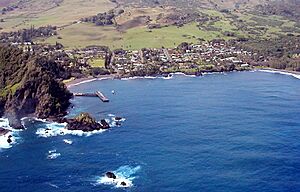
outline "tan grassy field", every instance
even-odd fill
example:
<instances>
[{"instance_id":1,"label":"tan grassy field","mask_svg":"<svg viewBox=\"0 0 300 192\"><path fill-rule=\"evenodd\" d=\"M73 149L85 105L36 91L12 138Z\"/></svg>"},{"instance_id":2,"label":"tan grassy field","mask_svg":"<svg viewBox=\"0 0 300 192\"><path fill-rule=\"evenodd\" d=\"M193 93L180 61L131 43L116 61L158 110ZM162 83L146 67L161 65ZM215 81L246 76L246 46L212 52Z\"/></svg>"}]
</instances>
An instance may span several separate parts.
<instances>
[{"instance_id":1,"label":"tan grassy field","mask_svg":"<svg viewBox=\"0 0 300 192\"><path fill-rule=\"evenodd\" d=\"M8 14L0 16L0 19L4 19L6 22L0 24L4 31L10 31L19 29L23 28L27 28L33 25L37 27L42 26L50 25L61 26L67 25L84 17L91 16L101 12L104 12L114 8L116 5L108 0L64 0L59 6L47 5L48 4L43 5L43 0L32 1L32 9L28 9L13 11ZM48 10L44 10L42 6L48 7ZM38 5L41 8L37 8Z\"/></svg>"}]
</instances>

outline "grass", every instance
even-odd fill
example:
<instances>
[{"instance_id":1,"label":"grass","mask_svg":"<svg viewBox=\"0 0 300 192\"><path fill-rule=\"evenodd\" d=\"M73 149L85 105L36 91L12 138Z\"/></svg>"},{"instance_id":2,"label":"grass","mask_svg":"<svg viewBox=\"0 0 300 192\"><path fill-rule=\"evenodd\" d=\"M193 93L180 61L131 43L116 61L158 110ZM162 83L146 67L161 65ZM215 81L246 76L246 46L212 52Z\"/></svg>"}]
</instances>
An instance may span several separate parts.
<instances>
[{"instance_id":1,"label":"grass","mask_svg":"<svg viewBox=\"0 0 300 192\"><path fill-rule=\"evenodd\" d=\"M217 16L221 19L218 21L205 23L199 28L196 23L187 24L182 27L171 26L150 30L145 26L141 26L128 29L124 32L120 32L113 26L100 27L93 24L82 23L78 23L63 27L57 32L62 39L58 39L57 37L51 37L45 40L46 43L54 44L57 42L61 43L68 49L85 47L89 45L102 45L109 46L112 50L120 48L134 50L135 50L147 47L148 48L157 48L166 47L171 48L176 46L183 42L193 43L197 43L199 39L210 40L217 38L222 38L226 40L233 38L225 36L223 32L233 32L238 37L265 38L275 37L286 34L288 33L282 30L296 32L298 28L295 28L295 22L287 20L281 17L275 16L260 16L244 13L233 13L238 19L234 19L231 17L226 17L226 14L215 10L199 10L211 16ZM117 18L123 22L126 22L126 18L130 20L134 16L142 14L150 14L148 9L142 9L140 10L130 11L133 15L121 18ZM38 20L35 22L49 22L49 20L57 20L57 18L53 18L46 14L46 21ZM245 27L238 30L238 21L239 19L243 20L243 24ZM266 30L260 29L259 26L265 26ZM156 10L155 14L161 10ZM66 0L67 2L71 0Z\"/></svg>"},{"instance_id":2,"label":"grass","mask_svg":"<svg viewBox=\"0 0 300 192\"><path fill-rule=\"evenodd\" d=\"M89 45L108 45L119 44L122 40L122 35L113 27L107 26L109 27L99 27L92 24L85 24L81 23L79 24L74 24L70 26L64 28L58 31L58 36L62 38L63 39L58 39L58 38L54 36L49 38L44 41L47 43L54 44L57 42L61 43L67 48L81 48L85 47Z\"/></svg>"},{"instance_id":3,"label":"grass","mask_svg":"<svg viewBox=\"0 0 300 192\"><path fill-rule=\"evenodd\" d=\"M164 28L152 30L152 32L145 28L139 28L131 29L127 31L124 36L124 45L130 48L134 49L138 49L146 47L156 48L165 47L174 47L178 45L183 42L188 42L193 43L198 42L198 38L202 38L206 40L211 40L218 37L221 33L214 32L208 33L204 30L200 30L195 23L191 23L179 28L175 26L164 27Z\"/></svg>"},{"instance_id":4,"label":"grass","mask_svg":"<svg viewBox=\"0 0 300 192\"><path fill-rule=\"evenodd\" d=\"M2 16L0 18L4 18L5 21L1 27L4 28L4 31L9 31L23 28L27 28L33 25L37 27L42 26L50 25L61 26L68 25L75 21L77 21L81 18L89 16L94 15L101 12L105 12L115 7L115 4L107 0L84 0L86 1L78 0L64 0L60 5L54 8L44 11L36 11L34 12L30 10L24 11L20 11L16 13L13 13Z\"/></svg>"},{"instance_id":5,"label":"grass","mask_svg":"<svg viewBox=\"0 0 300 192\"><path fill-rule=\"evenodd\" d=\"M89 62L89 63L91 66L92 67L105 67L105 60L101 58L93 58L95 59L91 59Z\"/></svg>"},{"instance_id":6,"label":"grass","mask_svg":"<svg viewBox=\"0 0 300 192\"><path fill-rule=\"evenodd\" d=\"M66 27L58 32L60 37L63 39L57 39L57 37L51 37L45 40L46 43L54 44L56 42L62 43L66 48L81 48L90 45L106 45L113 49L121 48L135 50L133 49L150 48L173 47L178 45L183 42L189 42L194 43L198 42L198 38L202 38L206 40L210 40L221 37L223 35L219 32L208 32L204 30L201 30L198 28L196 23L191 23L179 28L175 26L166 27L159 29L155 29L150 32L146 27L141 27L133 28L128 30L124 33L119 32L113 27L100 27L89 24L82 23L80 24L76 24Z\"/></svg>"},{"instance_id":7,"label":"grass","mask_svg":"<svg viewBox=\"0 0 300 192\"><path fill-rule=\"evenodd\" d=\"M201 9L200 11L205 14L209 15L210 16L224 18L224 15L220 12L216 10L208 9Z\"/></svg>"},{"instance_id":8,"label":"grass","mask_svg":"<svg viewBox=\"0 0 300 192\"><path fill-rule=\"evenodd\" d=\"M9 85L4 88L5 89L0 90L0 97L6 97L10 92L13 96L17 90L20 86L20 83L17 83L13 85Z\"/></svg>"},{"instance_id":9,"label":"grass","mask_svg":"<svg viewBox=\"0 0 300 192\"><path fill-rule=\"evenodd\" d=\"M215 27L219 28L223 31L231 31L229 32L233 31L233 32L237 30L237 28L233 25L229 22L231 21L225 20L221 20L216 22L212 25Z\"/></svg>"}]
</instances>

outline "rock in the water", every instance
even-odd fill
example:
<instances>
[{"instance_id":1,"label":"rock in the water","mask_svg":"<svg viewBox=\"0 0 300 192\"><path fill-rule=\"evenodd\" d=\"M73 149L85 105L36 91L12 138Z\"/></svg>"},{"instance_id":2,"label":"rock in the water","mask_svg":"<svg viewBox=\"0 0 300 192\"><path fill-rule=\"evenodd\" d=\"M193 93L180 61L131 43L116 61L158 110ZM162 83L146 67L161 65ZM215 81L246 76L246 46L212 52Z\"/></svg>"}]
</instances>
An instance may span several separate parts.
<instances>
[{"instance_id":1,"label":"rock in the water","mask_svg":"<svg viewBox=\"0 0 300 192\"><path fill-rule=\"evenodd\" d=\"M117 121L121 121L122 119L122 117L115 117L116 122Z\"/></svg>"},{"instance_id":2,"label":"rock in the water","mask_svg":"<svg viewBox=\"0 0 300 192\"><path fill-rule=\"evenodd\" d=\"M8 138L7 141L9 144L13 142L11 138Z\"/></svg>"},{"instance_id":3,"label":"rock in the water","mask_svg":"<svg viewBox=\"0 0 300 192\"><path fill-rule=\"evenodd\" d=\"M122 181L120 184L123 186L126 186L127 185L126 182Z\"/></svg>"},{"instance_id":4,"label":"rock in the water","mask_svg":"<svg viewBox=\"0 0 300 192\"><path fill-rule=\"evenodd\" d=\"M22 124L20 119L21 119L17 113L15 112L9 112L8 114L8 111L5 115L8 119L9 120L9 124L12 128L17 129L24 129L24 126Z\"/></svg>"},{"instance_id":5,"label":"rock in the water","mask_svg":"<svg viewBox=\"0 0 300 192\"><path fill-rule=\"evenodd\" d=\"M102 129L109 129L110 127L110 126L105 120L101 120Z\"/></svg>"},{"instance_id":6,"label":"rock in the water","mask_svg":"<svg viewBox=\"0 0 300 192\"><path fill-rule=\"evenodd\" d=\"M2 128L0 128L0 136L6 135L9 131L9 130Z\"/></svg>"},{"instance_id":7,"label":"rock in the water","mask_svg":"<svg viewBox=\"0 0 300 192\"><path fill-rule=\"evenodd\" d=\"M112 172L106 172L106 175L105 173L106 177L114 179L116 179L116 175Z\"/></svg>"},{"instance_id":8,"label":"rock in the water","mask_svg":"<svg viewBox=\"0 0 300 192\"><path fill-rule=\"evenodd\" d=\"M67 127L65 127L69 130L81 130L85 132L89 132L102 129L106 129L110 128L108 123L104 120L101 120L101 124L97 122L94 118L89 115L91 114L86 113L82 113L73 119L69 119L65 120L67 123Z\"/></svg>"},{"instance_id":9,"label":"rock in the water","mask_svg":"<svg viewBox=\"0 0 300 192\"><path fill-rule=\"evenodd\" d=\"M200 77L198 76L202 76L202 73L200 72L195 72L195 76Z\"/></svg>"}]
</instances>

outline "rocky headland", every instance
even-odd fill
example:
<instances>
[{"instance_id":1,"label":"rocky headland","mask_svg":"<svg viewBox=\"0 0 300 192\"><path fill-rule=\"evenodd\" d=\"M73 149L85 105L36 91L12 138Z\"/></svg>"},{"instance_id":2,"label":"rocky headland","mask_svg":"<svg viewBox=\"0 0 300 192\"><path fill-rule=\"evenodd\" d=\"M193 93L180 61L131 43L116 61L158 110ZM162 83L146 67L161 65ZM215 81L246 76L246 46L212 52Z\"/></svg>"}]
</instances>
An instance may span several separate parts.
<instances>
[{"instance_id":1,"label":"rocky headland","mask_svg":"<svg viewBox=\"0 0 300 192\"><path fill-rule=\"evenodd\" d=\"M72 96L60 79L64 78L68 73L61 64L56 63L50 58L24 52L16 47L5 45L0 45L0 116L6 116L9 120L10 126L16 129L24 129L20 119L25 116L32 115L44 119L53 116L61 116L65 115L70 103L69 101Z\"/></svg>"}]
</instances>

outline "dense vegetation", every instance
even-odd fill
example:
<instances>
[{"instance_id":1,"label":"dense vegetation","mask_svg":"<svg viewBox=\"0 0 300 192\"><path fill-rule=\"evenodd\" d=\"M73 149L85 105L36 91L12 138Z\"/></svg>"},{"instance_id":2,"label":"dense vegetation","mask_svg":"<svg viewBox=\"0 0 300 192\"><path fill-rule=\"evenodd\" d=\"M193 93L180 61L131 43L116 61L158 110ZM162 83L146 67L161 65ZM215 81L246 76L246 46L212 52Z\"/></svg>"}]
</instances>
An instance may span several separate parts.
<instances>
[{"instance_id":1,"label":"dense vegetation","mask_svg":"<svg viewBox=\"0 0 300 192\"><path fill-rule=\"evenodd\" d=\"M300 19L300 1L296 0L283 0L279 1L273 1L266 3L268 4L257 5L256 10L256 12L261 13L265 15L278 15L286 17L291 19L298 20Z\"/></svg>"},{"instance_id":2,"label":"dense vegetation","mask_svg":"<svg viewBox=\"0 0 300 192\"><path fill-rule=\"evenodd\" d=\"M88 22L96 24L97 26L101 26L112 25L114 24L114 19L115 15L114 11L108 11L110 12L100 13L94 16L88 17L81 19L82 22Z\"/></svg>"},{"instance_id":3,"label":"dense vegetation","mask_svg":"<svg viewBox=\"0 0 300 192\"><path fill-rule=\"evenodd\" d=\"M57 28L53 26L49 26L36 28L33 26L30 27L32 28L19 30L15 32L6 32L0 33L0 42L3 43L16 43L31 42L34 38L43 37L47 37L57 35L56 29Z\"/></svg>"},{"instance_id":4,"label":"dense vegetation","mask_svg":"<svg viewBox=\"0 0 300 192\"><path fill-rule=\"evenodd\" d=\"M70 104L69 100L73 95L66 89L65 85L58 81L57 78L64 72L64 68L49 58L43 57L36 55L29 55L28 53L24 53L17 48L5 45L0 45L0 112L8 117L12 126L19 128L21 125L19 121L20 117L29 114L34 114L38 117L45 118L52 116L63 115Z\"/></svg>"},{"instance_id":5,"label":"dense vegetation","mask_svg":"<svg viewBox=\"0 0 300 192\"><path fill-rule=\"evenodd\" d=\"M255 40L247 41L240 43L235 43L235 45L239 46L244 49L257 53L256 55L252 56L251 60L255 62L258 65L279 69L283 69L295 71L300 71L300 51L299 47L300 43L300 36L285 36L283 37L274 39L262 40Z\"/></svg>"}]
</instances>

